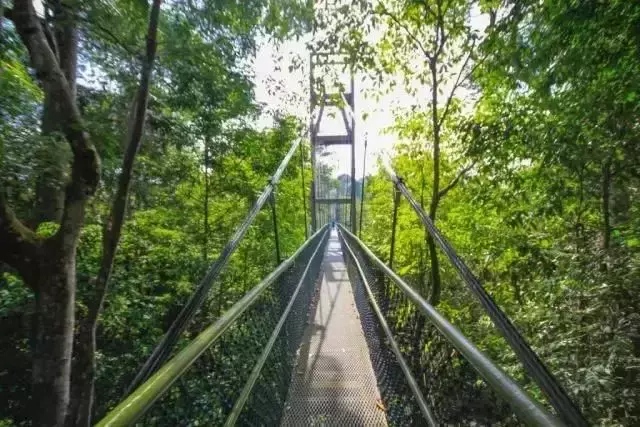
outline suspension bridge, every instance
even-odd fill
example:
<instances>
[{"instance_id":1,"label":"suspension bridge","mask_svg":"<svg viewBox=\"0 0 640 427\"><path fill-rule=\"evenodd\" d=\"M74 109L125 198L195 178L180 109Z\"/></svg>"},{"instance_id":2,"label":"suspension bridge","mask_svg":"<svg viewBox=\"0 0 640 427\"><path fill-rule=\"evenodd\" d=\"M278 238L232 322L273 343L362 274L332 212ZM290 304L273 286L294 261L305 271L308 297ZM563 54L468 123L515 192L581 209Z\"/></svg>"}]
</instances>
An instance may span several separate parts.
<instances>
[{"instance_id":1,"label":"suspension bridge","mask_svg":"<svg viewBox=\"0 0 640 427\"><path fill-rule=\"evenodd\" d=\"M387 174L394 187L390 254L376 254L356 235L355 112L353 75L347 90L339 93L315 93L312 68L310 133L312 173L310 204L311 219L306 241L289 257L190 342L177 348L184 331L217 285L219 276L260 211L267 203L271 204L277 257L280 261L278 223L274 207L278 183L296 151L305 149L300 140L294 143L249 212L131 384L125 398L98 422L98 426L166 425L167 415L176 425L309 426L402 426L479 425L586 426L586 420L556 379L417 202L401 178L388 166ZM403 199L412 207L420 221L513 351L526 373L544 395L543 403L527 392L393 270L398 207ZM351 170L336 186L323 154L336 145L347 149ZM341 134L320 134L322 119L332 107L345 125ZM206 396L189 394L187 378L195 378L210 391ZM307 196L303 190L302 207L306 212ZM312 57L312 65L320 61Z\"/></svg>"}]
</instances>

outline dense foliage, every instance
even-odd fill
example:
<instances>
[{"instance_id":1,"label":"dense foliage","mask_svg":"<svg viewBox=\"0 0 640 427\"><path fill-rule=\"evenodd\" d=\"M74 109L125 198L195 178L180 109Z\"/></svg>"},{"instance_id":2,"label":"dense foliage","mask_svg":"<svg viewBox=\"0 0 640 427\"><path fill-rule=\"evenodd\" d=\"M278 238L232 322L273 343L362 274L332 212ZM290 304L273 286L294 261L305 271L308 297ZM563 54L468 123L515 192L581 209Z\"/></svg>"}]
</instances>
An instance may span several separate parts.
<instances>
[{"instance_id":1,"label":"dense foliage","mask_svg":"<svg viewBox=\"0 0 640 427\"><path fill-rule=\"evenodd\" d=\"M383 58L398 54L397 44L412 44L415 55L430 53L429 43L443 36L440 27L463 42L469 33L472 46L454 48L443 67L425 81L427 85L440 78L446 88L456 87L459 69L467 91L466 96L455 94L453 102L428 102L398 116L392 131L400 137L390 162L427 210L435 173L453 185L439 204L437 224L461 254L594 425L634 425L640 422L639 396L640 324L640 263L638 218L640 182L639 130L640 8L632 2L447 2L384 2L385 9L369 9L372 25L387 29L379 43L362 47L362 35L347 35L345 45L370 53L372 60L361 65L378 77L389 72ZM441 261L442 297L437 308L542 400L544 396L528 381L515 357L447 261ZM401 204L398 217L398 242L393 266L427 296L434 292L428 264L429 250L419 219L406 203ZM367 180L363 237L381 255L388 258L394 193L383 168ZM442 116L450 108L441 129L442 154L434 158L433 109ZM414 58L405 73L410 91L420 79L421 61ZM466 24L457 26L447 18L449 12L466 16ZM477 33L480 10L488 18L482 33ZM443 16L442 21L415 20L430 15ZM471 57L455 55L466 50ZM458 10L465 3L466 15Z\"/></svg>"},{"instance_id":2,"label":"dense foliage","mask_svg":"<svg viewBox=\"0 0 640 427\"><path fill-rule=\"evenodd\" d=\"M115 404L253 203L309 117L275 117L271 128L256 128L261 109L254 101L250 64L259 38L275 43L305 33L312 14L308 1L172 1L162 6L156 33L150 32L154 6L138 0L88 1L46 0L41 14L31 13L47 42L51 69L61 71L81 120L64 109L46 73L22 15L31 1L0 2L0 230L0 425L30 425L33 415L32 383L38 356L38 318L47 309L37 302L42 290L19 260L13 264L21 240L9 242L15 232L42 251L65 236L77 243L62 260L74 294L72 324L67 331L71 337L96 308L95 401L83 400L95 419ZM401 87L417 101L409 110L394 111L395 124L389 131L398 137L390 161L422 205L594 425L622 426L640 424L640 87L640 6L634 1L508 0L394 0L375 2L360 0L316 10L312 48L322 51L339 47L363 78L374 79L376 95ZM546 398L524 373L515 356L406 203L400 203L394 269L542 402ZM270 211L261 212L221 278L220 291L212 295L184 335L183 343L216 318L276 264ZM292 254L305 237L302 182L310 183L308 146L302 164L296 153L277 189L277 209L283 256ZM389 258L394 193L383 167L365 180L362 239L384 260ZM110 235L133 133L143 123L132 178L124 194L128 201L121 236ZM94 187L76 176L77 159L94 152L101 185ZM118 246L104 282L105 300L96 306L96 281L101 278L110 241ZM81 200L82 217L68 232L64 220L73 200ZM147 68L154 68L144 97L146 123L136 114ZM157 32L157 55L149 55L149 41ZM87 425L92 417L78 417L68 425ZM330 170L317 171L338 188ZM185 385L197 394L198 383Z\"/></svg>"},{"instance_id":3,"label":"dense foliage","mask_svg":"<svg viewBox=\"0 0 640 427\"><path fill-rule=\"evenodd\" d=\"M57 63L64 72L88 134L101 161L101 184L86 205L77 247L69 256L73 263L77 349L83 349L82 327L101 298L96 283L102 276L110 242L117 246L112 272L106 275L109 286L95 334L95 405L86 393L82 399L94 417L100 417L121 398L135 374L187 300L208 267L241 222L293 143L303 132L296 118L274 116L272 128L258 129L254 124L263 112L254 100L251 63L259 38L276 43L305 31L308 8L296 2L174 2L162 6L157 33L144 34L148 23L154 21L150 5L141 1L85 2L43 1L45 19L41 24L49 36L49 48L59 56L74 55L77 63L69 65L57 57ZM60 125L65 119L47 81L32 62L37 57L21 30L26 3L7 4L0 30L0 166L3 216L8 212L37 234L32 238L37 246L67 233L62 229L63 189L73 186L72 165L77 159L72 138ZM31 318L46 309L35 303L42 289L26 284L23 275L9 263L0 265L0 370L0 425L28 425L34 414L32 404L32 367L34 360ZM187 339L216 317L277 264L270 210L262 211L219 281L220 290L209 307L200 313L183 338ZM301 202L301 165L308 162L308 148L304 160L296 153L275 192L283 256L288 256L305 240L305 221L303 209L288 209ZM133 179L124 194L129 200L121 238L113 238L114 213L121 193L123 173L131 171L123 160L131 150L130 138L137 124L136 115L143 83L138 82L141 64L153 67L141 147L134 151ZM68 425L86 425L92 417L83 417L74 388L76 380L72 378ZM75 365L83 356L74 349L73 375L80 377L89 371ZM157 37L157 60L148 62L149 40ZM75 30L76 39L65 37L65 28ZM8 240L2 241L3 250L15 251ZM55 425L55 418L42 423Z\"/></svg>"}]
</instances>

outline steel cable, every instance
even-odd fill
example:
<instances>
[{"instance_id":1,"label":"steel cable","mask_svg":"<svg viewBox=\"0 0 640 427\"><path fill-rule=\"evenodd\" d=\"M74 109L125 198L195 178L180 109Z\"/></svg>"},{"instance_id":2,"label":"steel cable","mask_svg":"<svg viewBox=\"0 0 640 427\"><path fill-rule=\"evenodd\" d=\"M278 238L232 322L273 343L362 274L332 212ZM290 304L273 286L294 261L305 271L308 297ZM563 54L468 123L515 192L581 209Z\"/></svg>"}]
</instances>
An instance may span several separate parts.
<instances>
[{"instance_id":1,"label":"steel cable","mask_svg":"<svg viewBox=\"0 0 640 427\"><path fill-rule=\"evenodd\" d=\"M568 424L574 426L587 426L588 424L579 409L523 337L511 321L495 302L478 279L464 262L457 254L453 248L440 232L422 208L413 197L403 181L398 177L390 166L385 164L385 168L395 186L405 197L419 217L428 232L442 251L443 251L465 283L476 297L488 315L514 351L528 374L548 397L550 402L561 418Z\"/></svg>"}]
</instances>

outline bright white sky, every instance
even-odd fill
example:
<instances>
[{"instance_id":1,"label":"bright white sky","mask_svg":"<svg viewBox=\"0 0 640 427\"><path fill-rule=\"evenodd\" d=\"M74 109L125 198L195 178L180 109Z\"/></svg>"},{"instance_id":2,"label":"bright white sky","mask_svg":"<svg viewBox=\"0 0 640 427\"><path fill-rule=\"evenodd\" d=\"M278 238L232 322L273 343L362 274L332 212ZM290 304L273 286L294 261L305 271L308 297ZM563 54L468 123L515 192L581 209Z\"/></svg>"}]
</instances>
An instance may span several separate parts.
<instances>
[{"instance_id":1,"label":"bright white sky","mask_svg":"<svg viewBox=\"0 0 640 427\"><path fill-rule=\"evenodd\" d=\"M309 54L306 48L306 40L290 41L277 47L266 39L259 43L259 48L254 65L254 73L255 93L257 101L268 106L268 111L279 111L300 117L305 123L309 123ZM409 95L401 82L400 76L396 76L396 90L374 99L375 92L371 82L355 75L356 143L356 178L362 177L363 154L365 137L368 141L367 148L366 173L369 174L375 171L378 157L388 158L398 137L387 131L394 121L394 111L409 108L413 105L427 105L429 98L429 87L425 85L416 95ZM334 156L338 174L350 172L350 154L344 145L345 150ZM331 121L326 118L326 110L320 133L345 133L341 118ZM480 30L486 27L488 19L477 11L471 19L471 25ZM259 125L263 127L273 125L270 117L266 114ZM302 61L303 66L290 71L288 66L295 60ZM468 96L460 89L455 96L462 97ZM448 94L449 90L445 85L444 92Z\"/></svg>"},{"instance_id":2,"label":"bright white sky","mask_svg":"<svg viewBox=\"0 0 640 427\"><path fill-rule=\"evenodd\" d=\"M257 101L267 105L269 111L278 110L302 118L305 123L309 123L309 56L303 40L298 42L288 42L277 48L270 42L261 43L254 65L255 74L254 81L256 86L255 93ZM356 131L356 177L361 177L363 160L365 135L367 139L367 175L375 170L377 156L382 152L391 150L395 137L384 130L392 125L394 118L391 111L398 107L408 107L417 101L401 89L395 91L377 101L372 99L373 89L370 82L356 76L355 81ZM345 133L341 118L330 120L325 111L320 133ZM340 150L337 161L337 174L350 172L350 162L345 145L345 150ZM304 66L289 72L288 66L294 58L302 58ZM269 126L273 123L268 116L262 119L260 126ZM273 90L278 83L283 90ZM281 55L284 56L280 62L276 59ZM276 69L280 63L280 70ZM365 113L367 118L363 120Z\"/></svg>"}]
</instances>

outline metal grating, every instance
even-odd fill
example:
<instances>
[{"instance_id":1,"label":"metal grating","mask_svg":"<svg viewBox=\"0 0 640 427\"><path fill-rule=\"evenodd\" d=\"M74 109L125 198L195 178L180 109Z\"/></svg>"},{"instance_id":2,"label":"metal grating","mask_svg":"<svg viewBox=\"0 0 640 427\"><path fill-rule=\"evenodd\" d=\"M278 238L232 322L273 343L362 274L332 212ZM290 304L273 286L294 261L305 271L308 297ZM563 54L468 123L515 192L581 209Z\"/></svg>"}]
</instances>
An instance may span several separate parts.
<instances>
[{"instance_id":1,"label":"metal grating","mask_svg":"<svg viewBox=\"0 0 640 427\"><path fill-rule=\"evenodd\" d=\"M333 231L326 251L322 269L322 277L312 321L307 326L294 371L282 422L282 426L387 426L386 419L367 347L336 231Z\"/></svg>"}]
</instances>

